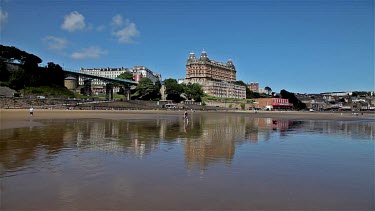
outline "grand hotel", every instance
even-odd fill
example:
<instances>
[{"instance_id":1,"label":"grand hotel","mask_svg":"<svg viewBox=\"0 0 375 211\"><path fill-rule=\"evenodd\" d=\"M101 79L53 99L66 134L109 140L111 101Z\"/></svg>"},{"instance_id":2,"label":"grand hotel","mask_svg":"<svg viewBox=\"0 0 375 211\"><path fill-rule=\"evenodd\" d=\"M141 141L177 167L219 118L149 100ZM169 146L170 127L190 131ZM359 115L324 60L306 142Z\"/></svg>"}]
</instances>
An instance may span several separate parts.
<instances>
[{"instance_id":1,"label":"grand hotel","mask_svg":"<svg viewBox=\"0 0 375 211\"><path fill-rule=\"evenodd\" d=\"M246 87L234 84L236 80L236 70L234 65L230 59L227 63L217 62L208 58L207 54L204 50L198 60L195 55L195 54L191 52L186 64L186 76L185 83L199 83L202 87L205 93L209 95L217 97L229 98L246 99Z\"/></svg>"}]
</instances>

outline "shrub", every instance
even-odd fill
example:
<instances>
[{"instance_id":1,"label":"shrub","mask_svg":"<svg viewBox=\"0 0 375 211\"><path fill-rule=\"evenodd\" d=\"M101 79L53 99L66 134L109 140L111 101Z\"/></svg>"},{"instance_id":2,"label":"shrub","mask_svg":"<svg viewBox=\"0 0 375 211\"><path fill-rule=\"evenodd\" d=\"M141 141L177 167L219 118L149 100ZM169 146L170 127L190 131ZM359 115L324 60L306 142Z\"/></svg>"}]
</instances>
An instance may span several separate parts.
<instances>
[{"instance_id":1,"label":"shrub","mask_svg":"<svg viewBox=\"0 0 375 211\"><path fill-rule=\"evenodd\" d=\"M245 104L243 103L241 103L240 106L243 111L245 108Z\"/></svg>"},{"instance_id":2,"label":"shrub","mask_svg":"<svg viewBox=\"0 0 375 211\"><path fill-rule=\"evenodd\" d=\"M26 94L30 94L34 95L35 94L49 96L60 96L73 97L75 96L73 92L64 87L43 86L42 86L40 87L27 87L21 91L22 93Z\"/></svg>"}]
</instances>

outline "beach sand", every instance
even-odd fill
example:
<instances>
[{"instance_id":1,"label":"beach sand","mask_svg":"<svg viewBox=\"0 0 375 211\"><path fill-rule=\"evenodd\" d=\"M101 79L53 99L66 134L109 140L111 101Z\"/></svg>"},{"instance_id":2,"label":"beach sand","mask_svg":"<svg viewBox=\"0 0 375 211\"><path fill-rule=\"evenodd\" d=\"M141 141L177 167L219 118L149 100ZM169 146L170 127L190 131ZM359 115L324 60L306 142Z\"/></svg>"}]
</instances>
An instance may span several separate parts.
<instances>
[{"instance_id":1,"label":"beach sand","mask_svg":"<svg viewBox=\"0 0 375 211\"><path fill-rule=\"evenodd\" d=\"M172 116L183 115L184 111L182 110L173 111L159 110L50 110L34 109L34 115L31 117L28 109L0 109L0 130L5 129L35 126L41 125L37 120L68 119L143 119L154 118L162 116ZM309 112L287 111L259 111L255 113L254 111L227 111L229 112L221 111L197 111L193 114L206 113L209 115L224 115L228 113L235 115L245 115L249 117L258 118L288 119L293 120L337 120L341 121L364 120L375 120L375 113L358 113L358 116L349 112L339 113L341 112ZM191 111L189 111L189 115L191 115Z\"/></svg>"}]
</instances>

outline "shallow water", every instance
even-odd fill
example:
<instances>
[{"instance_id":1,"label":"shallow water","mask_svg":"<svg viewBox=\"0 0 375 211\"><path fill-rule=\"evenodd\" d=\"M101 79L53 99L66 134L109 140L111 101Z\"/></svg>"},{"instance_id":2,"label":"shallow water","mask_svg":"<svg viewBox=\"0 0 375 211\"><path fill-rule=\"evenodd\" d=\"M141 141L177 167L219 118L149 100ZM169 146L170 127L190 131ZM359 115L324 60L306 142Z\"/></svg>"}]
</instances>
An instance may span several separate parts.
<instances>
[{"instance_id":1,"label":"shallow water","mask_svg":"<svg viewBox=\"0 0 375 211\"><path fill-rule=\"evenodd\" d=\"M203 209L286 210L294 209L303 210L374 210L374 155L375 121L297 121L277 119L250 118L245 115L227 114L194 113L186 123L181 116L162 116L150 119L124 119L104 120L100 119L60 120L50 120L40 121L44 126L1 130L0 147L1 209L122 209L147 209L151 210L164 209Z\"/></svg>"}]
</instances>

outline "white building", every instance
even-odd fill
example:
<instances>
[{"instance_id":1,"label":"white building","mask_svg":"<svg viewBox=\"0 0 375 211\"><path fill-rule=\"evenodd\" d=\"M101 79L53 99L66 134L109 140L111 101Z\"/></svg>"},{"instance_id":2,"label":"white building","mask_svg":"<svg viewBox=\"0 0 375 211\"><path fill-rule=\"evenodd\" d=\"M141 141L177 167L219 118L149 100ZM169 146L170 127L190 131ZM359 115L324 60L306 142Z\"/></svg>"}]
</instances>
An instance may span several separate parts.
<instances>
[{"instance_id":1,"label":"white building","mask_svg":"<svg viewBox=\"0 0 375 211\"><path fill-rule=\"evenodd\" d=\"M107 67L109 68L90 68L84 69L86 68L81 68L79 71L80 73L92 75L102 77L110 78L114 79L115 78L121 74L125 72L130 72L128 68L120 67L122 68L111 68ZM98 79L92 79L91 84L93 86L105 86L105 82L102 81ZM84 83L84 79L83 77L79 77L79 85L83 85Z\"/></svg>"},{"instance_id":2,"label":"white building","mask_svg":"<svg viewBox=\"0 0 375 211\"><path fill-rule=\"evenodd\" d=\"M161 80L161 75L153 72L147 68L143 66L135 66L131 69L122 67L120 68L82 68L78 71L81 73L91 75L102 77L111 78L113 79L117 77L121 74L125 72L129 72L133 74L133 78L137 83L140 79L144 77L149 78L155 83L157 80ZM91 79L91 85L93 92L93 93L97 94L101 93L105 93L105 87L106 83L103 81L98 79ZM84 85L84 82L85 78L80 76L79 79L79 85ZM114 87L114 92L118 92L119 91L119 87Z\"/></svg>"},{"instance_id":3,"label":"white building","mask_svg":"<svg viewBox=\"0 0 375 211\"><path fill-rule=\"evenodd\" d=\"M177 80L177 83L180 84L187 84L187 80L185 78L181 78Z\"/></svg>"},{"instance_id":4,"label":"white building","mask_svg":"<svg viewBox=\"0 0 375 211\"><path fill-rule=\"evenodd\" d=\"M330 96L335 97L333 96L337 97L341 97L350 96L352 95L352 92L324 92L326 93L321 93L321 95L325 96L323 97L328 97Z\"/></svg>"},{"instance_id":5,"label":"white building","mask_svg":"<svg viewBox=\"0 0 375 211\"><path fill-rule=\"evenodd\" d=\"M137 82L143 78L145 77L151 79L151 81L155 83L157 81L161 81L161 75L153 72L151 70L144 66L135 66L131 68L130 71L133 75L134 76L134 80Z\"/></svg>"},{"instance_id":6,"label":"white building","mask_svg":"<svg viewBox=\"0 0 375 211\"><path fill-rule=\"evenodd\" d=\"M267 94L268 93L267 90L266 90L263 88L259 88L259 93L262 93Z\"/></svg>"},{"instance_id":7,"label":"white building","mask_svg":"<svg viewBox=\"0 0 375 211\"><path fill-rule=\"evenodd\" d=\"M246 87L244 86L238 85L231 83L228 81L208 81L204 82L198 82L202 87L205 93L206 94L218 97L225 98L227 98L246 99Z\"/></svg>"}]
</instances>

